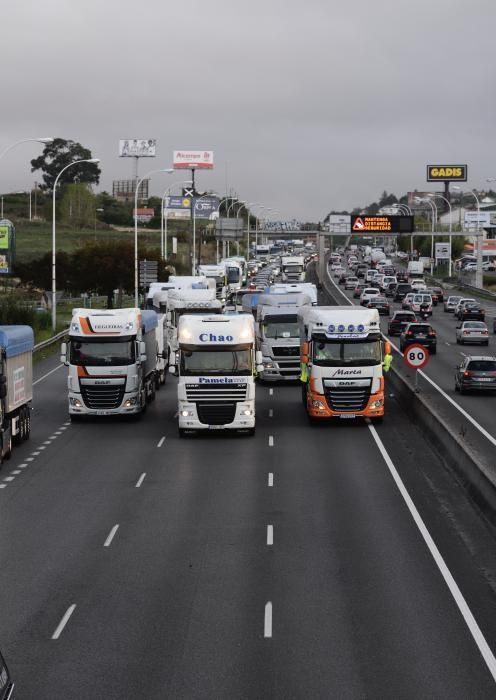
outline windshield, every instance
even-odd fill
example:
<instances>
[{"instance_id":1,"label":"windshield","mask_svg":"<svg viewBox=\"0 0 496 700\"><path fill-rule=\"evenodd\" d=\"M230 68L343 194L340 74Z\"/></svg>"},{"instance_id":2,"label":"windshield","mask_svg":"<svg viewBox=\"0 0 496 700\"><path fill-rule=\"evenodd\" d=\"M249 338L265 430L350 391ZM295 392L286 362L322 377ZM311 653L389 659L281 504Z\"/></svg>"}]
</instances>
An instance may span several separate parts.
<instances>
[{"instance_id":1,"label":"windshield","mask_svg":"<svg viewBox=\"0 0 496 700\"><path fill-rule=\"evenodd\" d=\"M227 273L227 277L228 283L234 283L239 282L240 278L240 270L237 268L228 268Z\"/></svg>"},{"instance_id":2,"label":"windshield","mask_svg":"<svg viewBox=\"0 0 496 700\"><path fill-rule=\"evenodd\" d=\"M476 361L471 361L468 366L469 371L496 371L496 362L489 360L480 360Z\"/></svg>"},{"instance_id":3,"label":"windshield","mask_svg":"<svg viewBox=\"0 0 496 700\"><path fill-rule=\"evenodd\" d=\"M252 372L252 365L250 348L244 348L235 350L221 349L209 349L195 350L183 349L181 353L181 375L208 375L212 374L217 375L238 375L251 376Z\"/></svg>"},{"instance_id":4,"label":"windshield","mask_svg":"<svg viewBox=\"0 0 496 700\"><path fill-rule=\"evenodd\" d=\"M341 366L345 365L362 366L373 366L381 363L381 344L379 339L375 340L366 339L343 342L338 340L332 341L314 341L313 361L316 365L331 366Z\"/></svg>"},{"instance_id":5,"label":"windshield","mask_svg":"<svg viewBox=\"0 0 496 700\"><path fill-rule=\"evenodd\" d=\"M296 272L300 273L303 269L302 265L285 265L284 268L283 268L285 272Z\"/></svg>"},{"instance_id":6,"label":"windshield","mask_svg":"<svg viewBox=\"0 0 496 700\"><path fill-rule=\"evenodd\" d=\"M299 327L297 321L285 320L281 318L280 320L275 319L264 322L263 328L265 337L274 339L281 338L299 338Z\"/></svg>"},{"instance_id":7,"label":"windshield","mask_svg":"<svg viewBox=\"0 0 496 700\"><path fill-rule=\"evenodd\" d=\"M70 343L70 358L71 364L81 366L121 366L135 363L135 342L125 337L121 338L94 341L92 340L78 340L72 339Z\"/></svg>"}]
</instances>

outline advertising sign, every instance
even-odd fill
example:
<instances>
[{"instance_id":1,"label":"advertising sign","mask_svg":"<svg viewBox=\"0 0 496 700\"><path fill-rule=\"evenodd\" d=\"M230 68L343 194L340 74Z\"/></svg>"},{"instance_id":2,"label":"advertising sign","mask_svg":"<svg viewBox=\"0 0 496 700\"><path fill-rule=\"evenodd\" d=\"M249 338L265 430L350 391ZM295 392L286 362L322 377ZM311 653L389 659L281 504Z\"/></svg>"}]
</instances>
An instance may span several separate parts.
<instances>
[{"instance_id":1,"label":"advertising sign","mask_svg":"<svg viewBox=\"0 0 496 700\"><path fill-rule=\"evenodd\" d=\"M194 151L173 151L173 165L174 169L213 169L214 165L213 155L213 151L206 151L202 150Z\"/></svg>"},{"instance_id":2,"label":"advertising sign","mask_svg":"<svg viewBox=\"0 0 496 700\"><path fill-rule=\"evenodd\" d=\"M189 207L185 209L164 209L164 218L171 219L176 219L187 220L191 219L191 210Z\"/></svg>"},{"instance_id":3,"label":"advertising sign","mask_svg":"<svg viewBox=\"0 0 496 700\"><path fill-rule=\"evenodd\" d=\"M351 233L378 233L382 234L389 233L393 234L412 233L414 229L414 216L388 215L379 215L375 216L361 215L351 215Z\"/></svg>"},{"instance_id":4,"label":"advertising sign","mask_svg":"<svg viewBox=\"0 0 496 700\"><path fill-rule=\"evenodd\" d=\"M211 215L218 212L220 204L219 198L214 196L209 197L205 197L199 198L194 199L194 214L196 218L210 218Z\"/></svg>"},{"instance_id":5,"label":"advertising sign","mask_svg":"<svg viewBox=\"0 0 496 700\"><path fill-rule=\"evenodd\" d=\"M446 181L454 181L467 182L467 165L447 165L440 164L438 165L427 165L427 182Z\"/></svg>"},{"instance_id":6,"label":"advertising sign","mask_svg":"<svg viewBox=\"0 0 496 700\"><path fill-rule=\"evenodd\" d=\"M0 249L3 250L8 250L9 246L9 226L7 225L2 225L4 224L0 225Z\"/></svg>"},{"instance_id":7,"label":"advertising sign","mask_svg":"<svg viewBox=\"0 0 496 700\"><path fill-rule=\"evenodd\" d=\"M488 228L491 224L491 213L486 211L483 212L472 211L464 213L464 224L465 228L476 228L479 226L485 227L486 225Z\"/></svg>"},{"instance_id":8,"label":"advertising sign","mask_svg":"<svg viewBox=\"0 0 496 700\"><path fill-rule=\"evenodd\" d=\"M189 198L178 195L176 196L170 196L166 198L165 203L165 207L168 209L191 209L191 199Z\"/></svg>"},{"instance_id":9,"label":"advertising sign","mask_svg":"<svg viewBox=\"0 0 496 700\"><path fill-rule=\"evenodd\" d=\"M113 180L113 198L122 199L127 201L133 199L135 195L136 185L136 179L129 180ZM149 189L149 179L144 179L139 186L138 193L138 199L143 200L148 199Z\"/></svg>"},{"instance_id":10,"label":"advertising sign","mask_svg":"<svg viewBox=\"0 0 496 700\"><path fill-rule=\"evenodd\" d=\"M329 217L329 232L340 232L344 231L347 232L350 230L351 222L351 215L341 215L331 214Z\"/></svg>"},{"instance_id":11,"label":"advertising sign","mask_svg":"<svg viewBox=\"0 0 496 700\"><path fill-rule=\"evenodd\" d=\"M9 269L8 260L6 255L0 255L0 274L7 274L9 273Z\"/></svg>"},{"instance_id":12,"label":"advertising sign","mask_svg":"<svg viewBox=\"0 0 496 700\"><path fill-rule=\"evenodd\" d=\"M156 157L156 139L127 139L119 141L119 157Z\"/></svg>"},{"instance_id":13,"label":"advertising sign","mask_svg":"<svg viewBox=\"0 0 496 700\"><path fill-rule=\"evenodd\" d=\"M153 219L154 215L154 208L139 208L137 209L133 209L133 217L137 218L138 223L149 223Z\"/></svg>"},{"instance_id":14,"label":"advertising sign","mask_svg":"<svg viewBox=\"0 0 496 700\"><path fill-rule=\"evenodd\" d=\"M451 256L451 244L444 242L442 243L435 243L435 256L436 260L442 260L444 259L449 260Z\"/></svg>"}]
</instances>

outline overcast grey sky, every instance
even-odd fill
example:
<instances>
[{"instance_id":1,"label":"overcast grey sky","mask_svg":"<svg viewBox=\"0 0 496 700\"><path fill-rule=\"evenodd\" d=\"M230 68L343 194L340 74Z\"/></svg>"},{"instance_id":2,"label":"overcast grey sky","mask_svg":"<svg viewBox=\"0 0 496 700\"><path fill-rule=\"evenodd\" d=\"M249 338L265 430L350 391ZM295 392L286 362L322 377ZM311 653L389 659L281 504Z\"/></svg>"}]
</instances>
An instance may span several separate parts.
<instances>
[{"instance_id":1,"label":"overcast grey sky","mask_svg":"<svg viewBox=\"0 0 496 700\"><path fill-rule=\"evenodd\" d=\"M170 165L173 149L214 149L215 170L198 175L198 189L235 190L241 198L283 211L284 217L318 221L331 209L344 209L376 200L383 189L399 194L413 188L426 189L425 166L428 162L468 163L468 188L485 186L485 177L496 176L495 146L496 62L494 58L495 0L348 0L248 0L194 0L184 3L161 0L17 0L2 6L0 151L17 140L32 136L53 136L77 140L102 159L101 189L111 191L113 179L132 177L132 162L117 156L119 138L156 138L158 158L140 161L140 172ZM0 192L29 188L36 178L28 163L42 148L34 144L22 144L0 161ZM181 178L177 175L154 175L151 190L160 196L168 183Z\"/></svg>"}]
</instances>

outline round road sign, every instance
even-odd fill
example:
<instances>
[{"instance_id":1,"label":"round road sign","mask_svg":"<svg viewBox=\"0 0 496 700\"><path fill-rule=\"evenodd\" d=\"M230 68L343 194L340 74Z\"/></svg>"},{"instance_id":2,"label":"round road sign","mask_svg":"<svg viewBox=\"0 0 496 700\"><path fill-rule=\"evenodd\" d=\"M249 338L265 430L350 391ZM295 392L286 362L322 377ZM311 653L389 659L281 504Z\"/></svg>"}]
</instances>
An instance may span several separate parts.
<instances>
[{"instance_id":1,"label":"round road sign","mask_svg":"<svg viewBox=\"0 0 496 700\"><path fill-rule=\"evenodd\" d=\"M423 345L417 344L411 344L404 349L403 357L406 364L413 369L420 369L428 363L429 357L429 351Z\"/></svg>"}]
</instances>

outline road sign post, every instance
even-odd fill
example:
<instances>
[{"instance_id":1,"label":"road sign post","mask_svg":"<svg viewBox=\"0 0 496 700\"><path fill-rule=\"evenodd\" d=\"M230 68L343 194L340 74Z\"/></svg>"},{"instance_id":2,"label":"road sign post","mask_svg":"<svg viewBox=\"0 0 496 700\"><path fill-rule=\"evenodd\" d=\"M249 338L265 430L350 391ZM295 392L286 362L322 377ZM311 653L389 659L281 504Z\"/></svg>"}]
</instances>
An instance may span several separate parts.
<instances>
[{"instance_id":1,"label":"road sign post","mask_svg":"<svg viewBox=\"0 0 496 700\"><path fill-rule=\"evenodd\" d=\"M427 348L420 344L413 343L405 348L403 355L404 360L407 366L415 370L415 392L419 393L418 380L418 370L427 365L430 356Z\"/></svg>"}]
</instances>

